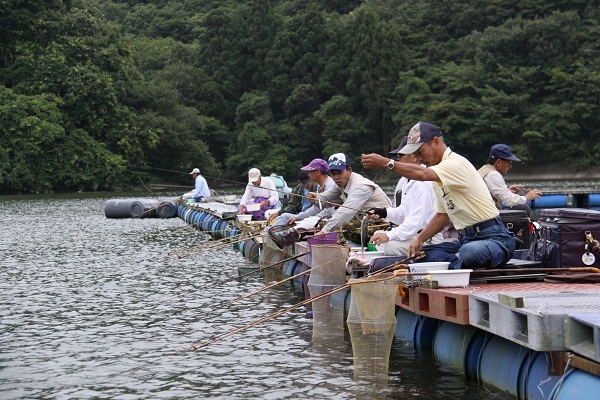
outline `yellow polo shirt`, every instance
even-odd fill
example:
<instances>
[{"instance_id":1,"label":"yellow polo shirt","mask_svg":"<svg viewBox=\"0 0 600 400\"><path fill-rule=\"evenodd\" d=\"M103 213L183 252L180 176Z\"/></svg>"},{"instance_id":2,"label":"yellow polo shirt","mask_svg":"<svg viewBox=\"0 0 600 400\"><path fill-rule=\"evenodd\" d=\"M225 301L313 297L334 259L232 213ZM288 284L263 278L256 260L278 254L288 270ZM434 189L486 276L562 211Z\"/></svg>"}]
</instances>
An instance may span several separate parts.
<instances>
[{"instance_id":1,"label":"yellow polo shirt","mask_svg":"<svg viewBox=\"0 0 600 400\"><path fill-rule=\"evenodd\" d=\"M440 213L447 213L455 228L461 229L497 217L499 213L484 181L473 165L464 157L447 148L440 163L430 167L439 177L439 181L432 184L436 195L435 210Z\"/></svg>"}]
</instances>

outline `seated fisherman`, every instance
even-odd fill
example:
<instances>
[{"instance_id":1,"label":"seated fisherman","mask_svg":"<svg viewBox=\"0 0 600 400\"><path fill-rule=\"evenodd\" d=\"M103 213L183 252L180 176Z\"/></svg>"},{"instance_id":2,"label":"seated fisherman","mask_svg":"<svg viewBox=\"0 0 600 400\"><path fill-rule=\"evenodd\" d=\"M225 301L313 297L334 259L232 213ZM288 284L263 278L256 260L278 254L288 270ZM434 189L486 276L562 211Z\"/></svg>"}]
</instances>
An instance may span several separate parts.
<instances>
[{"instance_id":1,"label":"seated fisherman","mask_svg":"<svg viewBox=\"0 0 600 400\"><path fill-rule=\"evenodd\" d=\"M526 210L528 217L531 213L531 209L526 202L541 197L542 191L535 189L531 190L523 196L518 194L524 186L520 185L512 185L508 188L503 177L512 167L512 161L518 162L522 161L513 154L509 146L505 144L496 144L491 147L488 162L478 170L479 173L484 180L495 202L498 209L502 209L502 204L512 209L521 209Z\"/></svg>"},{"instance_id":2,"label":"seated fisherman","mask_svg":"<svg viewBox=\"0 0 600 400\"><path fill-rule=\"evenodd\" d=\"M299 213L306 210L312 206L307 196L309 192L317 190L317 184L311 181L308 171L300 170L298 174L298 185L293 190L291 194L292 196L291 200L283 207L279 210L274 212L269 215L269 221L275 220L274 225L285 225L289 219Z\"/></svg>"},{"instance_id":3,"label":"seated fisherman","mask_svg":"<svg viewBox=\"0 0 600 400\"><path fill-rule=\"evenodd\" d=\"M332 188L337 187L335 183L331 177L327 175L328 165L326 161L317 157L308 164L300 169L307 172L311 181L317 184L317 188L312 192L321 193ZM302 221L310 217L316 217L317 221L320 218L330 217L335 210L333 205L329 204L320 203L311 204L311 207L293 216L287 220L287 224L291 225L298 221Z\"/></svg>"},{"instance_id":4,"label":"seated fisherman","mask_svg":"<svg viewBox=\"0 0 600 400\"><path fill-rule=\"evenodd\" d=\"M427 256L419 261L449 261L451 269L471 268L476 269L492 268L506 264L514 254L515 248L514 239L499 217L499 213L483 180L471 163L465 158L459 155L446 146L440 128L425 122L417 122L409 132L407 144L400 152L404 154L413 153L424 166L407 163L399 163L377 154L362 155L362 163L367 168L385 168L394 173L412 179L422 181L432 181L436 197L436 214L409 246L407 255L412 256L423 250ZM425 241L438 233L450 220L459 233L459 240L424 246Z\"/></svg>"},{"instance_id":5,"label":"seated fisherman","mask_svg":"<svg viewBox=\"0 0 600 400\"><path fill-rule=\"evenodd\" d=\"M339 229L356 217L360 211L365 211L375 208L383 208L391 206L391 201L381 188L375 183L359 174L352 171L351 162L350 158L346 154L340 153L336 153L329 157L328 162L328 171L337 186L322 193L310 192L309 197L313 198L315 203L322 202L340 205L321 230L321 233L326 233Z\"/></svg>"},{"instance_id":6,"label":"seated fisherman","mask_svg":"<svg viewBox=\"0 0 600 400\"><path fill-rule=\"evenodd\" d=\"M399 206L393 207L371 209L369 218L375 219L384 218L396 225L393 229L386 231L377 231L372 235L371 240L375 245L384 245L384 255L389 256L407 255L408 247L420 231L424 229L435 214L434 204L435 196L431 182L412 180L402 176L398 185L401 191L401 202ZM398 148L389 154L396 154L399 162L421 165L413 154L405 154L399 153L408 141L406 135ZM428 240L425 244L434 244L444 242L441 231Z\"/></svg>"},{"instance_id":7,"label":"seated fisherman","mask_svg":"<svg viewBox=\"0 0 600 400\"><path fill-rule=\"evenodd\" d=\"M190 173L195 181L195 189L182 195L183 199L193 198L196 202L200 202L204 198L210 197L210 190L207 183L206 179L200 174L200 170L198 168L194 168Z\"/></svg>"},{"instance_id":8,"label":"seated fisherman","mask_svg":"<svg viewBox=\"0 0 600 400\"><path fill-rule=\"evenodd\" d=\"M260 170L256 168L253 168L248 171L249 182L239 204L238 211L239 214L246 214L248 213L253 215L253 219L258 221L265 220L264 212L272 208L279 203L278 193L274 183L269 179L262 179ZM253 204L260 204L259 209L254 211L248 211L247 206L252 205Z\"/></svg>"}]
</instances>

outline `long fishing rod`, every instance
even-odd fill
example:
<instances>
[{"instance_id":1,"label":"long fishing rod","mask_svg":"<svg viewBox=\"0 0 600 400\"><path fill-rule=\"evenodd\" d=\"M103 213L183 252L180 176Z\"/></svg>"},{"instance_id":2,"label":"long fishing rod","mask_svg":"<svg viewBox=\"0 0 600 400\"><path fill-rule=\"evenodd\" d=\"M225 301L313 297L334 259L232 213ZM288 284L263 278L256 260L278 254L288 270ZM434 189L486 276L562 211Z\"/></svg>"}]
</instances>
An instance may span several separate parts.
<instances>
[{"instance_id":1,"label":"long fishing rod","mask_svg":"<svg viewBox=\"0 0 600 400\"><path fill-rule=\"evenodd\" d=\"M204 253L212 251L226 247L232 244L236 244L241 242L247 240L253 239L259 236L262 232L258 232L253 234L249 233L246 236L239 239L222 243L215 246L210 247L206 249L202 249L198 251L185 254L181 255L178 255L179 260L180 259L187 256L191 256Z\"/></svg>"},{"instance_id":2,"label":"long fishing rod","mask_svg":"<svg viewBox=\"0 0 600 400\"><path fill-rule=\"evenodd\" d=\"M209 286L202 288L205 289L210 289L232 281L238 279L254 274L259 273L274 266L296 259L309 253L310 252L304 252L306 253L301 253L279 261L263 267L258 268L257 270L251 271L238 276L229 278L221 281Z\"/></svg>"},{"instance_id":3,"label":"long fishing rod","mask_svg":"<svg viewBox=\"0 0 600 400\"><path fill-rule=\"evenodd\" d=\"M306 270L295 275L289 277L277 282L245 295L237 298L233 300L219 306L212 308L211 311L215 311L224 307L232 304L256 294L260 293L269 289L294 279L321 268L339 260L335 259L326 263Z\"/></svg>"},{"instance_id":4,"label":"long fishing rod","mask_svg":"<svg viewBox=\"0 0 600 400\"><path fill-rule=\"evenodd\" d=\"M193 345L190 348L194 351L215 343L235 334L242 332L261 323L266 322L304 305L326 297L354 285L366 283L370 283L392 279L403 274L394 274L394 276L375 279L367 279L375 276L382 275L384 271L388 272L393 267L398 269L403 265L398 262L391 266L383 269L374 274L356 280L332 289L317 296L307 299L296 304L274 313L241 327L216 336L199 344ZM405 262L412 258L416 258L415 256L402 260ZM420 255L422 258L423 254Z\"/></svg>"},{"instance_id":5,"label":"long fishing rod","mask_svg":"<svg viewBox=\"0 0 600 400\"><path fill-rule=\"evenodd\" d=\"M190 247L173 252L169 252L168 255L176 255L183 252L183 253L191 251L193 249L203 246L213 247L219 242L223 242L233 240L242 236L245 233L241 233L236 235L215 240L204 241L200 243ZM215 222L213 221L204 221L197 223L184 225L180 227L192 226L197 225L201 225L205 223Z\"/></svg>"},{"instance_id":6,"label":"long fishing rod","mask_svg":"<svg viewBox=\"0 0 600 400\"><path fill-rule=\"evenodd\" d=\"M220 306L210 309L214 311L237 302L241 300L262 292L271 288L279 285L296 278L304 275L310 272L321 268L329 264L339 260L333 260L315 267L313 267L308 269L293 276L289 277L265 287L255 291L243 296L239 297ZM420 253L412 257L409 257L394 264L392 266L414 259L422 258L420 257L424 256ZM376 274L384 272L388 272L384 269L376 272ZM301 255L307 254L306 252Z\"/></svg>"}]
</instances>

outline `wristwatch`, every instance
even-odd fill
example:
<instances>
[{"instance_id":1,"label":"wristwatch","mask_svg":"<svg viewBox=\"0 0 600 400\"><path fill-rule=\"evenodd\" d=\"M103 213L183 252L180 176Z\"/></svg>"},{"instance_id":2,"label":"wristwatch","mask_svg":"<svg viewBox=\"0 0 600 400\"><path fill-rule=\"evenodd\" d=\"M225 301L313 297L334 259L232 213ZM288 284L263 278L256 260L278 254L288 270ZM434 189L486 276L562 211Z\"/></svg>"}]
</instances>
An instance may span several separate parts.
<instances>
[{"instance_id":1,"label":"wristwatch","mask_svg":"<svg viewBox=\"0 0 600 400\"><path fill-rule=\"evenodd\" d=\"M388 170L393 170L395 165L395 161L391 159L390 159L386 166Z\"/></svg>"}]
</instances>

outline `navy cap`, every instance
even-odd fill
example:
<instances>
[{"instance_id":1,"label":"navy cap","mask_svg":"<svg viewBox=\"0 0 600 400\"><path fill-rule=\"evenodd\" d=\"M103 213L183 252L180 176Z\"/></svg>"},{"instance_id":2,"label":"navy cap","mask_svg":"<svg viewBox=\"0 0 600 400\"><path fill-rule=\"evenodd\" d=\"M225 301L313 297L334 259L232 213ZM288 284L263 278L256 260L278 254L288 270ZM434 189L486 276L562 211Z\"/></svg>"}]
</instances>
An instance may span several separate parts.
<instances>
[{"instance_id":1,"label":"navy cap","mask_svg":"<svg viewBox=\"0 0 600 400\"><path fill-rule=\"evenodd\" d=\"M413 126L409 132L407 142L407 144L402 150L398 151L402 154L411 154L418 150L422 145L424 143L433 140L434 137L443 137L442 132L440 128L436 126L426 122L419 122Z\"/></svg>"},{"instance_id":2,"label":"navy cap","mask_svg":"<svg viewBox=\"0 0 600 400\"><path fill-rule=\"evenodd\" d=\"M509 146L505 144L496 144L491 147L489 158L496 159L501 159L513 161L522 161L513 154Z\"/></svg>"},{"instance_id":3,"label":"navy cap","mask_svg":"<svg viewBox=\"0 0 600 400\"><path fill-rule=\"evenodd\" d=\"M328 162L328 171L333 170L344 170L351 166L351 160L346 154L342 153L335 153L329 157Z\"/></svg>"},{"instance_id":4,"label":"navy cap","mask_svg":"<svg viewBox=\"0 0 600 400\"><path fill-rule=\"evenodd\" d=\"M408 137L409 136L404 136L397 149L390 151L389 154L398 154L407 143Z\"/></svg>"}]
</instances>

